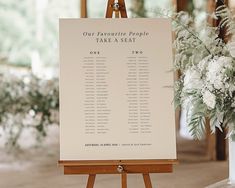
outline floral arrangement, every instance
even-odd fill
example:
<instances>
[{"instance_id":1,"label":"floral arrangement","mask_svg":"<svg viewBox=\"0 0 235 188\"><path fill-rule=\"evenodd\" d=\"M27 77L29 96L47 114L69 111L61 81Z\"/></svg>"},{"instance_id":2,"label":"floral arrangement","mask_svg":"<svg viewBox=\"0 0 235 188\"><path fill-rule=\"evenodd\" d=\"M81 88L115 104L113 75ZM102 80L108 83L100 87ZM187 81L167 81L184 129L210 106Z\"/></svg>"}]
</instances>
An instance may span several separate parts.
<instances>
[{"instance_id":1,"label":"floral arrangement","mask_svg":"<svg viewBox=\"0 0 235 188\"><path fill-rule=\"evenodd\" d=\"M46 135L47 126L53 124L58 124L58 120L59 102L58 79L49 80L42 80L38 78L31 74L26 75L22 76L17 76L7 73L5 74L0 74L0 127L3 131L7 148L12 149L18 147L18 141L24 129L33 128L38 134L34 135L39 139Z\"/></svg>"},{"instance_id":2,"label":"floral arrangement","mask_svg":"<svg viewBox=\"0 0 235 188\"><path fill-rule=\"evenodd\" d=\"M218 27L212 27L207 24L205 25L198 32L194 26L194 20L185 12L178 13L174 18L176 37L174 44L175 50L175 68L180 71L181 75L179 79L175 83L175 101L176 107L181 106L187 112L186 122L192 135L196 138L200 138L204 135L207 117L210 121L210 128L212 132L215 132L216 128L222 129L223 128L228 128L228 135L235 139L235 43L232 35L235 34L235 22L233 14L225 5L222 6L218 7L213 17L216 19L220 19L220 23ZM226 44L220 37L220 30L224 28L226 29L226 36L231 40Z\"/></svg>"}]
</instances>

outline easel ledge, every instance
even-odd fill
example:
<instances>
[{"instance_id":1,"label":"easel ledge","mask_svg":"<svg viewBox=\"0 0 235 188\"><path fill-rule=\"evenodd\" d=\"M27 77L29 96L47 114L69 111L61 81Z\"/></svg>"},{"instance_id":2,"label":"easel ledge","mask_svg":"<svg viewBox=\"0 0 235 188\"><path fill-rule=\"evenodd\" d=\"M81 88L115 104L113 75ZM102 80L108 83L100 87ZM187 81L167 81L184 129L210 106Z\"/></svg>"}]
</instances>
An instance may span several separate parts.
<instances>
[{"instance_id":1,"label":"easel ledge","mask_svg":"<svg viewBox=\"0 0 235 188\"><path fill-rule=\"evenodd\" d=\"M64 166L64 174L119 174L124 172L125 173L169 173L173 171L173 166L174 164L178 164L178 160L174 159L170 160L86 160L82 161L74 160L63 160L59 161L59 165ZM119 171L118 168L122 167L123 171Z\"/></svg>"}]
</instances>

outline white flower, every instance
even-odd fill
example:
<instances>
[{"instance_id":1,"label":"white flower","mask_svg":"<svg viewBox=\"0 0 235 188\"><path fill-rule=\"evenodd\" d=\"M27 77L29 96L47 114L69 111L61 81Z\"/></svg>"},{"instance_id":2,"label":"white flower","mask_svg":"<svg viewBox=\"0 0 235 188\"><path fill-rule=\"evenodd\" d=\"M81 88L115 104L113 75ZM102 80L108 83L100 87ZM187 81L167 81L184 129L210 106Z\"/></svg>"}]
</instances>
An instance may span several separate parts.
<instances>
[{"instance_id":1,"label":"white flower","mask_svg":"<svg viewBox=\"0 0 235 188\"><path fill-rule=\"evenodd\" d=\"M230 53L232 57L235 57L235 41L232 41L228 43L227 46Z\"/></svg>"},{"instance_id":2,"label":"white flower","mask_svg":"<svg viewBox=\"0 0 235 188\"><path fill-rule=\"evenodd\" d=\"M233 94L235 90L235 85L234 84L230 84L228 89L230 97L233 97ZM235 105L235 102L234 103Z\"/></svg>"},{"instance_id":3,"label":"white flower","mask_svg":"<svg viewBox=\"0 0 235 188\"><path fill-rule=\"evenodd\" d=\"M232 63L233 59L231 57L221 56L217 59L217 61L220 65L221 63L221 65L223 69L228 68L232 68Z\"/></svg>"},{"instance_id":4,"label":"white flower","mask_svg":"<svg viewBox=\"0 0 235 188\"><path fill-rule=\"evenodd\" d=\"M212 60L210 61L208 65L206 77L207 77L206 81L215 87L213 88L220 90L224 90L225 88L224 79L226 75L225 74L226 69L231 68L232 66L232 58L223 56L219 57L216 57Z\"/></svg>"},{"instance_id":5,"label":"white flower","mask_svg":"<svg viewBox=\"0 0 235 188\"><path fill-rule=\"evenodd\" d=\"M214 82L213 85L214 83L214 88L220 90L220 89L224 89L223 76L224 75L220 74L216 76L215 74L216 78L215 77Z\"/></svg>"},{"instance_id":6,"label":"white flower","mask_svg":"<svg viewBox=\"0 0 235 188\"><path fill-rule=\"evenodd\" d=\"M188 69L185 74L184 81L184 87L186 90L190 89L188 90L193 89L201 89L203 85L203 82L202 82L200 73L197 70L193 69Z\"/></svg>"},{"instance_id":7,"label":"white flower","mask_svg":"<svg viewBox=\"0 0 235 188\"><path fill-rule=\"evenodd\" d=\"M186 13L182 13L180 19L181 23L185 24L183 25L188 25L192 20L193 19L189 16L190 15Z\"/></svg>"},{"instance_id":8,"label":"white flower","mask_svg":"<svg viewBox=\"0 0 235 188\"><path fill-rule=\"evenodd\" d=\"M197 66L198 66L199 70L201 71L205 70L206 66L207 66L208 60L209 59L205 58L199 62Z\"/></svg>"},{"instance_id":9,"label":"white flower","mask_svg":"<svg viewBox=\"0 0 235 188\"><path fill-rule=\"evenodd\" d=\"M207 90L207 92L206 90L203 94L203 101L209 108L214 109L216 102L216 98L214 94Z\"/></svg>"}]
</instances>

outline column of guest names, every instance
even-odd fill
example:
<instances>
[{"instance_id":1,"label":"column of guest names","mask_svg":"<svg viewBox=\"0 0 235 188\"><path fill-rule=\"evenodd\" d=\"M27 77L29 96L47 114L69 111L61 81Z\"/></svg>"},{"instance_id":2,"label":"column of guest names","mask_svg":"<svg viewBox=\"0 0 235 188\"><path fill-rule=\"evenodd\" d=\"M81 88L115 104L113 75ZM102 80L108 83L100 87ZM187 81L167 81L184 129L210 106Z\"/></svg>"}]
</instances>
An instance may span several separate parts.
<instances>
[{"instance_id":1,"label":"column of guest names","mask_svg":"<svg viewBox=\"0 0 235 188\"><path fill-rule=\"evenodd\" d=\"M99 52L94 53L90 56L84 57L82 63L84 75L84 102L83 106L84 108L85 134L106 134L109 130L109 122L110 110L108 104L109 95L107 78L109 73L107 67L106 57L99 56Z\"/></svg>"},{"instance_id":2,"label":"column of guest names","mask_svg":"<svg viewBox=\"0 0 235 188\"><path fill-rule=\"evenodd\" d=\"M151 133L151 115L149 107L150 93L149 78L150 80L149 65L148 58L144 56L142 51L132 51L132 55L127 57L127 68L128 72L126 80L127 80L127 91L128 117L128 125L129 133Z\"/></svg>"}]
</instances>

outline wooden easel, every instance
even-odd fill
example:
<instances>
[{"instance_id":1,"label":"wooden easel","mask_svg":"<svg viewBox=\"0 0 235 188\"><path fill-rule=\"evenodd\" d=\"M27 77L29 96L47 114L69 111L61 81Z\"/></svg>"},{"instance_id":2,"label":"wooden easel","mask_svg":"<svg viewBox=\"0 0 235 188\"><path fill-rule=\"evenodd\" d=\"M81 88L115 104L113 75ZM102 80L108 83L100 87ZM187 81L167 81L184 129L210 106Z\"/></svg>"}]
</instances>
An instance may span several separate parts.
<instances>
[{"instance_id":1,"label":"wooden easel","mask_svg":"<svg viewBox=\"0 0 235 188\"><path fill-rule=\"evenodd\" d=\"M122 188L127 188L127 174L133 174L142 173L144 182L146 188L152 188L152 185L149 173L171 173L173 170L173 164L177 164L179 162L176 160L100 160L94 161L59 161L60 165L64 166L64 175L81 174L89 174L86 188L94 188L95 179L97 174L121 174L121 182ZM106 13L106 18L112 18L114 13L116 19L121 16L121 18L127 18L127 14L126 10L125 1L123 0L108 0L107 8ZM86 0L81 0L81 8L82 6L81 17L83 18L87 18L86 4Z\"/></svg>"}]
</instances>

